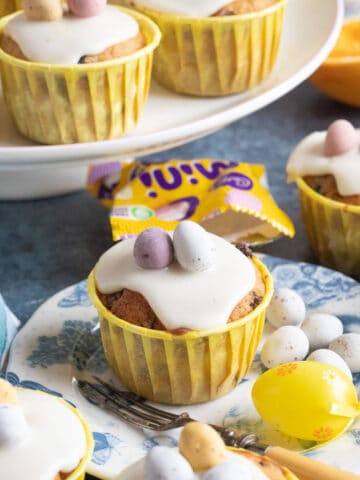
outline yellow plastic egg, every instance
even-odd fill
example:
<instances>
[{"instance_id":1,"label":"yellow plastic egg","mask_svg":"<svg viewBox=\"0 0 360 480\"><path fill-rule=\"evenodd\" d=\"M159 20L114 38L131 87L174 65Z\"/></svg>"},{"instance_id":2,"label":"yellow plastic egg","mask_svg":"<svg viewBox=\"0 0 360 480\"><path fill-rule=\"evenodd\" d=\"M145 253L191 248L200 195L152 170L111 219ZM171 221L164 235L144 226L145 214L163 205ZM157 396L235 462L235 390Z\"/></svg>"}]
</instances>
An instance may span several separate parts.
<instances>
[{"instance_id":1,"label":"yellow plastic egg","mask_svg":"<svg viewBox=\"0 0 360 480\"><path fill-rule=\"evenodd\" d=\"M283 364L267 371L257 379L252 389L252 396L255 407L264 420L283 433L297 438L321 442L330 440L343 432L360 413L360 408L355 387L350 377L341 370L330 365L317 362L304 361Z\"/></svg>"}]
</instances>

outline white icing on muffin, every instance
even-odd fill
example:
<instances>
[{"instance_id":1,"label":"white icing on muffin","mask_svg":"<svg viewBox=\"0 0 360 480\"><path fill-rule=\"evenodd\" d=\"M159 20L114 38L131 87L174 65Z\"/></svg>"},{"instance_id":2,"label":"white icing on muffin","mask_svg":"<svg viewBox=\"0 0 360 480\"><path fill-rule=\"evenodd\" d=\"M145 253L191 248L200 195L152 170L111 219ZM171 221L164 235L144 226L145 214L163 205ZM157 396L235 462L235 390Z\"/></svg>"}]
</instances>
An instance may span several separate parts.
<instances>
[{"instance_id":1,"label":"white icing on muffin","mask_svg":"<svg viewBox=\"0 0 360 480\"><path fill-rule=\"evenodd\" d=\"M22 13L14 17L5 27L4 33L17 43L27 59L36 62L60 65L77 64L80 58L86 55L96 55L110 47L136 36L139 32L139 26L134 18L111 6L106 6L100 15L89 17L78 17L66 13L61 19L54 21L36 21L30 20Z\"/></svg>"},{"instance_id":2,"label":"white icing on muffin","mask_svg":"<svg viewBox=\"0 0 360 480\"><path fill-rule=\"evenodd\" d=\"M227 322L233 309L243 297L253 289L256 279L255 268L251 260L230 243L219 237L209 233L215 248L215 261L210 269L194 272L183 269L177 261L172 262L167 268L155 270L143 269L137 265L133 255L135 239L126 240L117 244L103 254L95 268L95 278L98 290L105 295L120 291L124 288L141 293L146 299L159 319L168 331L180 328L185 328L197 330L205 330L224 326Z\"/></svg>"}]
</instances>

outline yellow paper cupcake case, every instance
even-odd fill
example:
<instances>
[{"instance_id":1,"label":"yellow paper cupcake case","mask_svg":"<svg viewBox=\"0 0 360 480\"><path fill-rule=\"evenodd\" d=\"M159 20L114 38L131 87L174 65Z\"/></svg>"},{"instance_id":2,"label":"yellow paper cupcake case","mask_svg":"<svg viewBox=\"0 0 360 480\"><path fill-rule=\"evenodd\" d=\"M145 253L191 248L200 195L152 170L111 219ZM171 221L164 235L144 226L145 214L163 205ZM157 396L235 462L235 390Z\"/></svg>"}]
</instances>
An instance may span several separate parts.
<instances>
[{"instance_id":1,"label":"yellow paper cupcake case","mask_svg":"<svg viewBox=\"0 0 360 480\"><path fill-rule=\"evenodd\" d=\"M334 268L347 274L360 278L360 206L349 205L329 199L319 194L309 187L305 181L299 177L296 182L299 189L300 201L302 216L310 243L316 255L322 264L329 267Z\"/></svg>"},{"instance_id":2,"label":"yellow paper cupcake case","mask_svg":"<svg viewBox=\"0 0 360 480\"><path fill-rule=\"evenodd\" d=\"M0 60L3 91L7 106L20 132L27 137L38 142L48 144L60 144L98 141L120 137L132 129L136 125L148 95L152 66L153 52L160 40L160 33L158 28L151 20L133 10L121 9L136 19L146 40L146 46L138 51L125 57L105 62L62 66L44 64L21 60L10 55L0 49ZM2 32L10 17L5 17L0 23L0 33Z\"/></svg>"},{"instance_id":3,"label":"yellow paper cupcake case","mask_svg":"<svg viewBox=\"0 0 360 480\"><path fill-rule=\"evenodd\" d=\"M21 0L0 0L0 17L3 16L10 14L19 9L21 9Z\"/></svg>"},{"instance_id":4,"label":"yellow paper cupcake case","mask_svg":"<svg viewBox=\"0 0 360 480\"><path fill-rule=\"evenodd\" d=\"M154 75L158 82L176 92L199 96L216 96L242 92L257 85L267 78L271 71L277 56L282 29L286 0L279 0L267 9L249 14L229 16L197 18L185 17L153 10L143 6L135 1L135 8L152 18L158 25L162 33L162 40L154 58Z\"/></svg>"},{"instance_id":5,"label":"yellow paper cupcake case","mask_svg":"<svg viewBox=\"0 0 360 480\"><path fill-rule=\"evenodd\" d=\"M262 334L265 317L265 309L271 298L273 289L271 276L264 265L254 257L254 263L264 278L266 292L262 302L250 313L237 321L229 323L222 328L210 331L191 331L183 335L175 335L168 332L148 329L129 323L117 317L104 307L97 294L94 273L90 274L88 287L90 297L99 314L102 339L106 357L115 374L128 389L146 398L160 403L175 404L190 404L209 401L223 395L233 389L249 370Z\"/></svg>"},{"instance_id":6,"label":"yellow paper cupcake case","mask_svg":"<svg viewBox=\"0 0 360 480\"><path fill-rule=\"evenodd\" d=\"M93 436L88 424L76 408L73 407L67 402L61 398L57 397L52 397L57 401L62 403L70 410L71 410L81 423L83 427L86 439L86 450L83 457L80 461L78 466L66 477L66 480L85 480L86 470L87 466L91 460L93 454L94 444ZM34 391L40 395L50 395L46 393L41 391L40 391ZM26 390L21 388L17 388L17 390Z\"/></svg>"}]
</instances>

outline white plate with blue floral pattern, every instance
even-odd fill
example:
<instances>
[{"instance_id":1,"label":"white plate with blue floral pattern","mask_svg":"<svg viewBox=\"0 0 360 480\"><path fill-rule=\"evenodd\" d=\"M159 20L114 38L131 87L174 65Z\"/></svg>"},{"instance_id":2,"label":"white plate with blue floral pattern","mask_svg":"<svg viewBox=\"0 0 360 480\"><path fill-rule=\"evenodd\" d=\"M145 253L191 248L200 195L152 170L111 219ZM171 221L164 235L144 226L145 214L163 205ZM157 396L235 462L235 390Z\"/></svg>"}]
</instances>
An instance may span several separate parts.
<instances>
[{"instance_id":1,"label":"white plate with blue floral pattern","mask_svg":"<svg viewBox=\"0 0 360 480\"><path fill-rule=\"evenodd\" d=\"M138 429L128 425L88 402L78 391L74 377L89 378L95 374L107 380L112 379L112 375L107 365L102 349L96 311L91 305L86 290L86 282L83 281L60 292L51 298L38 309L16 337L12 347L8 366L7 377L13 384L25 387L41 389L62 397L78 407L91 425L95 441L95 449L88 472L101 479L116 480L124 469L144 456L151 447L159 444L176 446L178 431L158 433ZM343 321L346 332L360 332L360 284L338 272L305 263L296 263L269 256L261 256L272 272L277 287L287 287L295 289L303 298L309 311L321 311L336 314ZM220 399L204 404L185 407L191 416L202 421L229 426L256 433L264 443L281 445L291 449L302 450L314 446L282 435L264 424L252 405L250 393L253 382L264 370L257 355L249 373L233 391ZM346 434L330 443L308 451L306 455L360 474L360 421L358 420ZM360 374L354 376L355 383L360 391ZM184 411L184 407L168 407L172 412ZM266 326L264 336L271 330Z\"/></svg>"}]
</instances>

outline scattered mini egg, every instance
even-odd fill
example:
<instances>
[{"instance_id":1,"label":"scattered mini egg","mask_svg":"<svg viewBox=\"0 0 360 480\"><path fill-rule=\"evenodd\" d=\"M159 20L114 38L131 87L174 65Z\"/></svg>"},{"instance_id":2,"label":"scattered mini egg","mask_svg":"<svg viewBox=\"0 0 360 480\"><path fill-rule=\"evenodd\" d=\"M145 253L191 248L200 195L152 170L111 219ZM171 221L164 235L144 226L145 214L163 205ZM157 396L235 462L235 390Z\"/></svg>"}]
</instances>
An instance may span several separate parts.
<instances>
[{"instance_id":1,"label":"scattered mini egg","mask_svg":"<svg viewBox=\"0 0 360 480\"><path fill-rule=\"evenodd\" d=\"M306 310L304 302L300 296L293 290L288 288L280 288L275 290L272 298L267 310L267 318L271 325L277 328L287 325L298 326L305 320Z\"/></svg>"},{"instance_id":2,"label":"scattered mini egg","mask_svg":"<svg viewBox=\"0 0 360 480\"><path fill-rule=\"evenodd\" d=\"M335 352L342 357L349 367L352 373L360 372L360 334L356 333L348 333L340 336L333 341L329 346L330 349Z\"/></svg>"},{"instance_id":3,"label":"scattered mini egg","mask_svg":"<svg viewBox=\"0 0 360 480\"><path fill-rule=\"evenodd\" d=\"M15 388L9 382L5 380L0 378L0 404L15 405L18 403L17 392Z\"/></svg>"},{"instance_id":4,"label":"scattered mini egg","mask_svg":"<svg viewBox=\"0 0 360 480\"><path fill-rule=\"evenodd\" d=\"M351 372L348 366L344 360L335 352L331 350L327 349L319 349L314 351L308 356L306 360L319 362L334 366L340 369L351 378L352 378Z\"/></svg>"},{"instance_id":5,"label":"scattered mini egg","mask_svg":"<svg viewBox=\"0 0 360 480\"><path fill-rule=\"evenodd\" d=\"M331 342L343 333L343 325L340 319L333 315L325 313L313 313L306 317L301 327L309 339L310 346L310 350L314 350L327 348Z\"/></svg>"},{"instance_id":6,"label":"scattered mini egg","mask_svg":"<svg viewBox=\"0 0 360 480\"><path fill-rule=\"evenodd\" d=\"M325 156L331 157L341 155L354 149L358 147L360 142L360 139L358 134L351 123L345 120L340 119L335 121L329 126L326 137L324 145L324 152Z\"/></svg>"},{"instance_id":7,"label":"scattered mini egg","mask_svg":"<svg viewBox=\"0 0 360 480\"><path fill-rule=\"evenodd\" d=\"M194 480L194 473L189 463L176 449L163 446L156 446L146 456L144 468L144 480Z\"/></svg>"},{"instance_id":8,"label":"scattered mini egg","mask_svg":"<svg viewBox=\"0 0 360 480\"><path fill-rule=\"evenodd\" d=\"M29 20L38 21L53 21L58 20L62 18L63 12L63 8L61 0L23 0L22 6L24 13Z\"/></svg>"},{"instance_id":9,"label":"scattered mini egg","mask_svg":"<svg viewBox=\"0 0 360 480\"><path fill-rule=\"evenodd\" d=\"M180 265L186 270L194 272L201 272L210 269L215 263L215 247L211 235L199 225L197 223L190 221L184 221L177 226L174 232L173 238L175 253L175 255Z\"/></svg>"},{"instance_id":10,"label":"scattered mini egg","mask_svg":"<svg viewBox=\"0 0 360 480\"><path fill-rule=\"evenodd\" d=\"M194 470L197 471L207 470L217 465L226 461L227 455L226 447L220 435L211 427L209 425L198 422L190 422L183 429L179 441L179 451L188 461Z\"/></svg>"},{"instance_id":11,"label":"scattered mini egg","mask_svg":"<svg viewBox=\"0 0 360 480\"><path fill-rule=\"evenodd\" d=\"M148 269L160 269L165 268L172 263L174 256L173 244L170 236L163 230L157 227L145 229L137 238L134 245L134 257L136 262L141 268Z\"/></svg>"},{"instance_id":12,"label":"scattered mini egg","mask_svg":"<svg viewBox=\"0 0 360 480\"><path fill-rule=\"evenodd\" d=\"M293 361L302 360L306 357L309 351L309 341L305 333L299 327L293 326L283 326L273 332L266 340L261 350L261 362L268 368L274 367L281 364Z\"/></svg>"},{"instance_id":13,"label":"scattered mini egg","mask_svg":"<svg viewBox=\"0 0 360 480\"><path fill-rule=\"evenodd\" d=\"M75 15L81 17L88 17L97 16L101 14L106 6L107 0L68 0L69 10Z\"/></svg>"},{"instance_id":14,"label":"scattered mini egg","mask_svg":"<svg viewBox=\"0 0 360 480\"><path fill-rule=\"evenodd\" d=\"M343 432L360 413L360 405L357 398L357 391L348 375L338 368L322 363L309 361L287 363L268 370L255 381L252 390L252 397L255 407L264 420L282 433L301 439L321 442L330 440Z\"/></svg>"},{"instance_id":15,"label":"scattered mini egg","mask_svg":"<svg viewBox=\"0 0 360 480\"><path fill-rule=\"evenodd\" d=\"M221 464L219 464L209 470L203 475L202 480L252 480L253 476L251 470L236 460L232 460Z\"/></svg>"}]
</instances>

